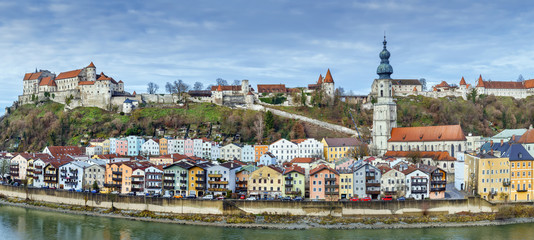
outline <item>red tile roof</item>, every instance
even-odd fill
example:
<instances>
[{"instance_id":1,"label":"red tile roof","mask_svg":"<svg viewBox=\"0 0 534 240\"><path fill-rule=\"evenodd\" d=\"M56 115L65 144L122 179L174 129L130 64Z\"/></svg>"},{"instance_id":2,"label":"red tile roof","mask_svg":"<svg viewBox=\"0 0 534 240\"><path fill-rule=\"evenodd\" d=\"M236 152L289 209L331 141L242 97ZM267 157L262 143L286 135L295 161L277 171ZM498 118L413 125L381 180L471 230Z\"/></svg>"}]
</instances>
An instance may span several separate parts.
<instances>
[{"instance_id":1,"label":"red tile roof","mask_svg":"<svg viewBox=\"0 0 534 240\"><path fill-rule=\"evenodd\" d=\"M258 93L286 93L287 91L285 84L259 84L257 85L258 89Z\"/></svg>"},{"instance_id":2,"label":"red tile roof","mask_svg":"<svg viewBox=\"0 0 534 240\"><path fill-rule=\"evenodd\" d=\"M57 86L54 80L49 76L47 77L46 77L42 79L41 80L39 84L39 86Z\"/></svg>"},{"instance_id":3,"label":"red tile roof","mask_svg":"<svg viewBox=\"0 0 534 240\"><path fill-rule=\"evenodd\" d=\"M522 82L508 81L483 81L483 87L491 89L525 89L525 87Z\"/></svg>"},{"instance_id":4,"label":"red tile roof","mask_svg":"<svg viewBox=\"0 0 534 240\"><path fill-rule=\"evenodd\" d=\"M56 78L56 80L69 78L73 78L78 76L81 72L83 70L79 69L78 70L74 70L66 72L63 72L59 74Z\"/></svg>"},{"instance_id":5,"label":"red tile roof","mask_svg":"<svg viewBox=\"0 0 534 240\"><path fill-rule=\"evenodd\" d=\"M57 157L64 155L80 155L84 154L83 148L74 146L51 146L47 147L50 152L52 156Z\"/></svg>"},{"instance_id":6,"label":"red tile roof","mask_svg":"<svg viewBox=\"0 0 534 240\"><path fill-rule=\"evenodd\" d=\"M409 127L393 128L391 131L391 137L387 142L415 142L438 141L465 141L466 139L465 135L460 125L444 125L442 126L413 127Z\"/></svg>"},{"instance_id":7,"label":"red tile roof","mask_svg":"<svg viewBox=\"0 0 534 240\"><path fill-rule=\"evenodd\" d=\"M523 83L524 87L528 89L533 88L534 88L534 79L528 79L530 80L525 80Z\"/></svg>"},{"instance_id":8,"label":"red tile roof","mask_svg":"<svg viewBox=\"0 0 534 240\"><path fill-rule=\"evenodd\" d=\"M211 91L241 91L241 85L228 85L224 86L221 85L217 86L213 86L211 87Z\"/></svg>"},{"instance_id":9,"label":"red tile roof","mask_svg":"<svg viewBox=\"0 0 534 240\"><path fill-rule=\"evenodd\" d=\"M81 81L77 83L79 84L77 85L93 85L96 83L92 81Z\"/></svg>"},{"instance_id":10,"label":"red tile roof","mask_svg":"<svg viewBox=\"0 0 534 240\"><path fill-rule=\"evenodd\" d=\"M529 129L522 135L518 142L518 143L525 144L530 143L534 143L534 129Z\"/></svg>"},{"instance_id":11,"label":"red tile roof","mask_svg":"<svg viewBox=\"0 0 534 240\"><path fill-rule=\"evenodd\" d=\"M439 84L435 86L438 88L441 88L439 87L443 88L447 88L451 86L445 81L443 81Z\"/></svg>"},{"instance_id":12,"label":"red tile roof","mask_svg":"<svg viewBox=\"0 0 534 240\"><path fill-rule=\"evenodd\" d=\"M41 76L42 72L38 72L34 73L26 73L23 79L24 80L35 80L39 78Z\"/></svg>"},{"instance_id":13,"label":"red tile roof","mask_svg":"<svg viewBox=\"0 0 534 240\"><path fill-rule=\"evenodd\" d=\"M304 168L297 166L291 166L287 168L285 168L284 174L288 174L292 172L296 172L300 173L304 175L305 173L305 172Z\"/></svg>"},{"instance_id":14,"label":"red tile roof","mask_svg":"<svg viewBox=\"0 0 534 240\"><path fill-rule=\"evenodd\" d=\"M315 159L313 158L295 158L289 162L294 163L311 163L315 161Z\"/></svg>"},{"instance_id":15,"label":"red tile roof","mask_svg":"<svg viewBox=\"0 0 534 240\"><path fill-rule=\"evenodd\" d=\"M323 170L326 170L331 172L337 175L339 175L339 174L336 170L329 167L326 165L322 164L320 165L315 168L311 170L310 171L310 175L312 175L319 172Z\"/></svg>"},{"instance_id":16,"label":"red tile roof","mask_svg":"<svg viewBox=\"0 0 534 240\"><path fill-rule=\"evenodd\" d=\"M327 73L325 77L323 82L326 83L332 83L334 82L332 76L330 72L330 68L329 70L328 68Z\"/></svg>"},{"instance_id":17,"label":"red tile roof","mask_svg":"<svg viewBox=\"0 0 534 240\"><path fill-rule=\"evenodd\" d=\"M96 68L93 62L92 62L85 68Z\"/></svg>"},{"instance_id":18,"label":"red tile roof","mask_svg":"<svg viewBox=\"0 0 534 240\"><path fill-rule=\"evenodd\" d=\"M420 157L423 158L430 158L437 161L456 161L456 158L450 156L448 152L444 151L422 151L418 153L420 153ZM387 151L384 155L384 156L389 157L407 157L414 152L404 151Z\"/></svg>"},{"instance_id":19,"label":"red tile roof","mask_svg":"<svg viewBox=\"0 0 534 240\"><path fill-rule=\"evenodd\" d=\"M317 85L321 85L323 82L323 78L321 73L317 82Z\"/></svg>"},{"instance_id":20,"label":"red tile roof","mask_svg":"<svg viewBox=\"0 0 534 240\"><path fill-rule=\"evenodd\" d=\"M461 85L467 85L465 80L463 76L462 76L461 80L459 84L459 85L463 86Z\"/></svg>"},{"instance_id":21,"label":"red tile roof","mask_svg":"<svg viewBox=\"0 0 534 240\"><path fill-rule=\"evenodd\" d=\"M294 139L290 140L290 141L296 144L299 144L307 140L308 139Z\"/></svg>"}]
</instances>

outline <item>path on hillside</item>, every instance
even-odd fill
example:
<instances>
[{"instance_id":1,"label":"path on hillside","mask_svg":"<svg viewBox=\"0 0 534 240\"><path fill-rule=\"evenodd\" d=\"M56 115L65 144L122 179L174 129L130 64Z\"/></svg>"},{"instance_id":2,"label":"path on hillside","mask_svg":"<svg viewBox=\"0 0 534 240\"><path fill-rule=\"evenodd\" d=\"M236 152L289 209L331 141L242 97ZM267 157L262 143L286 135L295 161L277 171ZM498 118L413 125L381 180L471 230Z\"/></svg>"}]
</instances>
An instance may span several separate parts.
<instances>
[{"instance_id":1,"label":"path on hillside","mask_svg":"<svg viewBox=\"0 0 534 240\"><path fill-rule=\"evenodd\" d=\"M257 111L269 111L276 115L281 116L287 118L296 119L302 121L322 127L330 130L344 133L349 134L355 137L359 137L357 131L349 128L334 124L329 123L315 119L296 114L290 113L283 111L271 108L266 106L255 104L247 108L249 109Z\"/></svg>"}]
</instances>

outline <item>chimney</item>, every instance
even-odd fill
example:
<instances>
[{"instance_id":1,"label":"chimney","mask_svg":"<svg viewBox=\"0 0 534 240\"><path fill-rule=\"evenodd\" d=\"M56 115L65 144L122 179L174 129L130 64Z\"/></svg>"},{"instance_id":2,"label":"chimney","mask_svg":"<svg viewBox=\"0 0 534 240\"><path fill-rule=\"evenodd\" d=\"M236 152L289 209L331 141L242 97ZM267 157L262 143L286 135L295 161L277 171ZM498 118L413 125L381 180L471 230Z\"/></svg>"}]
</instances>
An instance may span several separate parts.
<instances>
[{"instance_id":1,"label":"chimney","mask_svg":"<svg viewBox=\"0 0 534 240\"><path fill-rule=\"evenodd\" d=\"M493 145L493 140L491 140L490 143L490 147L494 146Z\"/></svg>"}]
</instances>

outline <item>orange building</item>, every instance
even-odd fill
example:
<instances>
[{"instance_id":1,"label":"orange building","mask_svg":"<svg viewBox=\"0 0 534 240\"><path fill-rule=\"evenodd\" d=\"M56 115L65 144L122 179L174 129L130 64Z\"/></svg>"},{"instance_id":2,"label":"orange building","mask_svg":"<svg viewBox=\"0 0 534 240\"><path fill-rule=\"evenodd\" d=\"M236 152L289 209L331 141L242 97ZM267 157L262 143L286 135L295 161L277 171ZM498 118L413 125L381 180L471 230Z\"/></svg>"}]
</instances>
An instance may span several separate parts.
<instances>
[{"instance_id":1,"label":"orange building","mask_svg":"<svg viewBox=\"0 0 534 240\"><path fill-rule=\"evenodd\" d=\"M265 154L268 150L269 146L267 145L256 145L254 146L255 154L255 162L259 162L261 156Z\"/></svg>"},{"instance_id":2,"label":"orange building","mask_svg":"<svg viewBox=\"0 0 534 240\"><path fill-rule=\"evenodd\" d=\"M159 141L159 153L160 155L164 155L168 154L168 139L166 138L161 138Z\"/></svg>"}]
</instances>

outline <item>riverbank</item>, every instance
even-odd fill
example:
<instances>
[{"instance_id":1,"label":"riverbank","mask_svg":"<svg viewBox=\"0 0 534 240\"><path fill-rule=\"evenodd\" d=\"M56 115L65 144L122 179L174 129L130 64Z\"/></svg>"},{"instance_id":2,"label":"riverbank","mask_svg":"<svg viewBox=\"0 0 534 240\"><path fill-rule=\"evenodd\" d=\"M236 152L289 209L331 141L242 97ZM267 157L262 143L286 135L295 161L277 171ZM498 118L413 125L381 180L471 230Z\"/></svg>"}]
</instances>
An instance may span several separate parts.
<instances>
[{"instance_id":1,"label":"riverbank","mask_svg":"<svg viewBox=\"0 0 534 240\"><path fill-rule=\"evenodd\" d=\"M468 214L468 213L438 216L400 217L323 217L261 214L263 215L228 215L224 216L216 215L188 214L174 214L158 213L147 211L127 211L116 209L108 209L29 201L20 199L4 197L0 199L0 205L5 205L39 210L81 215L125 219L132 220L186 225L209 226L235 228L276 229L297 230L317 228L326 229L386 229L419 228L462 227L485 226L492 226L527 223L534 223L534 216L515 218L516 214L528 214L531 209L509 209L507 215L512 218L496 219L503 217L502 214L496 213Z\"/></svg>"}]
</instances>

